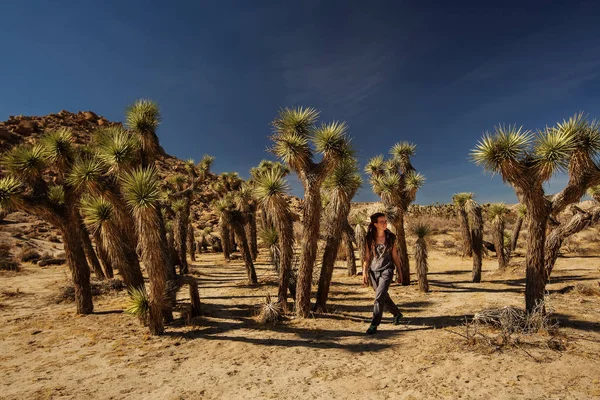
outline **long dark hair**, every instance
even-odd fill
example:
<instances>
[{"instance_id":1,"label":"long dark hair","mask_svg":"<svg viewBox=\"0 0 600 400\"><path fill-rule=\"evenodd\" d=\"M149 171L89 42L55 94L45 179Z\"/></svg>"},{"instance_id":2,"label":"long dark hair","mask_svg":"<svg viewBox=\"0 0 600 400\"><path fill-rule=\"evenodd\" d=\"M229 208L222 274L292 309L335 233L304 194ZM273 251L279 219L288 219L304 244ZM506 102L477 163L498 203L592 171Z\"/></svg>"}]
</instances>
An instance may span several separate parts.
<instances>
[{"instance_id":1,"label":"long dark hair","mask_svg":"<svg viewBox=\"0 0 600 400\"><path fill-rule=\"evenodd\" d=\"M367 257L367 252L372 256L376 237L377 229L375 225L380 217L384 217L387 216L383 213L379 212L370 216L370 223L367 229L365 240L365 260ZM395 243L396 237L392 232L387 229L385 231L385 241L386 251L390 251Z\"/></svg>"}]
</instances>

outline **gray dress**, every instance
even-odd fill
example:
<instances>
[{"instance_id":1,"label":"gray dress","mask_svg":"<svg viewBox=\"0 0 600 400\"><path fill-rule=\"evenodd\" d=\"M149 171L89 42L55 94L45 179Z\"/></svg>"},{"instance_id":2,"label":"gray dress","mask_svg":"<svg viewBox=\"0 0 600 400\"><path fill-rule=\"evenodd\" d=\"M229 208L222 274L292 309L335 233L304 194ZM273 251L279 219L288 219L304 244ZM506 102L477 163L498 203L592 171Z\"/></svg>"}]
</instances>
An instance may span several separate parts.
<instances>
[{"instance_id":1,"label":"gray dress","mask_svg":"<svg viewBox=\"0 0 600 400\"><path fill-rule=\"evenodd\" d=\"M401 314L399 309L392 300L388 293L389 286L393 280L395 266L393 262L391 249L384 244L376 244L374 247L373 256L370 263L369 274L371 285L374 289L376 294L374 303L373 314L371 325L378 326L381 321L384 308L392 313L394 317Z\"/></svg>"}]
</instances>

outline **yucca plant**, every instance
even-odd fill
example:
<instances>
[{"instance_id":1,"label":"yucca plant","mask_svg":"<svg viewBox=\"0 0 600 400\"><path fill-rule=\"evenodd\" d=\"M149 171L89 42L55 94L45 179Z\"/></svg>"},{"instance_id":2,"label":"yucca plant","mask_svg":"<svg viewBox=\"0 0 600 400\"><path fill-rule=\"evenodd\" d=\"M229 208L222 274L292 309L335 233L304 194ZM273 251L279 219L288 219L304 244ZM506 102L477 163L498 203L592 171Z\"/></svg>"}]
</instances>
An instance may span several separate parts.
<instances>
[{"instance_id":1,"label":"yucca plant","mask_svg":"<svg viewBox=\"0 0 600 400\"><path fill-rule=\"evenodd\" d=\"M469 221L467 212L466 207L466 202L471 199L474 198L473 193L465 192L455 194L451 197L456 208L460 223L462 237L463 237L462 253L462 257L472 257L472 247L470 229Z\"/></svg>"},{"instance_id":2,"label":"yucca plant","mask_svg":"<svg viewBox=\"0 0 600 400\"><path fill-rule=\"evenodd\" d=\"M508 261L508 258L506 254L504 243L504 238L505 234L504 230L505 226L505 218L509 211L507 207L502 203L492 203L488 209L488 219L491 221L493 232L494 243L498 260L499 269L504 270Z\"/></svg>"},{"instance_id":3,"label":"yucca plant","mask_svg":"<svg viewBox=\"0 0 600 400\"><path fill-rule=\"evenodd\" d=\"M386 161L382 154L370 159L365 168L365 172L370 175L370 180L374 193L380 197L386 208L386 213L396 235L401 267L403 285L410 285L410 270L404 223L404 217L409 205L415 200L417 191L421 188L425 181L423 174L417 173L410 160L416 150L416 145L406 142L397 142L390 150L391 159Z\"/></svg>"},{"instance_id":4,"label":"yucca plant","mask_svg":"<svg viewBox=\"0 0 600 400\"><path fill-rule=\"evenodd\" d=\"M141 257L147 271L150 282L149 305L149 329L152 334L159 335L164 331L163 319L163 312L165 308L165 297L167 281L167 269L171 263L166 241L166 234L159 205L160 192L156 170L152 168L138 168L129 173L123 175L122 184L125 200L133 213L140 242Z\"/></svg>"},{"instance_id":5,"label":"yucca plant","mask_svg":"<svg viewBox=\"0 0 600 400\"><path fill-rule=\"evenodd\" d=\"M473 261L472 278L472 282L478 283L481 281L482 265L483 241L483 229L484 225L481 206L472 198L467 200L465 205L471 220L470 233L471 237Z\"/></svg>"},{"instance_id":6,"label":"yucca plant","mask_svg":"<svg viewBox=\"0 0 600 400\"><path fill-rule=\"evenodd\" d=\"M512 231L511 239L510 254L512 254L516 249L522 225L527 213L525 205L519 203L517 210L517 219L513 228L513 233Z\"/></svg>"},{"instance_id":7,"label":"yucca plant","mask_svg":"<svg viewBox=\"0 0 600 400\"><path fill-rule=\"evenodd\" d=\"M315 305L313 311L318 312L327 312L327 301L336 258L340 245L343 234L343 230L347 224L347 220L350 209L351 200L361 185L362 180L358 172L358 168L355 160L349 160L338 165L324 182L323 187L329 198L329 203L327 208L324 213L327 221L325 232L325 244L323 255Z\"/></svg>"},{"instance_id":8,"label":"yucca plant","mask_svg":"<svg viewBox=\"0 0 600 400\"><path fill-rule=\"evenodd\" d=\"M256 273L252 259L250 250L244 227L244 215L235 206L232 196L228 195L216 201L214 205L217 212L222 219L223 223L229 227L233 231L240 246L240 250L245 266L248 278L248 283L252 285L258 284Z\"/></svg>"},{"instance_id":9,"label":"yucca plant","mask_svg":"<svg viewBox=\"0 0 600 400\"><path fill-rule=\"evenodd\" d=\"M280 169L268 169L254 176L254 193L262 209L270 216L270 220L273 224L271 234L266 238L268 243L272 243L273 250L277 249L279 254L279 261L278 266L279 278L278 301L284 312L288 311L287 295L292 270L294 239L293 225L290 207L286 200L285 196L289 190L289 186L284 177L284 171ZM266 227L262 232L269 232L270 227Z\"/></svg>"},{"instance_id":10,"label":"yucca plant","mask_svg":"<svg viewBox=\"0 0 600 400\"><path fill-rule=\"evenodd\" d=\"M73 151L69 148L72 144L67 131L61 131L61 134L45 134L39 144L16 146L2 156L2 165L6 176L0 180L0 210L21 210L37 216L54 226L61 232L65 246L67 264L71 272L75 291L75 301L78 314L87 314L93 312L93 306L90 279L90 270L83 246L82 239L84 233L77 205L78 197L71 187L64 184L64 177L70 170ZM42 173L47 169L51 169L56 177L52 185L45 181ZM53 186L63 186L58 188Z\"/></svg>"},{"instance_id":11,"label":"yucca plant","mask_svg":"<svg viewBox=\"0 0 600 400\"><path fill-rule=\"evenodd\" d=\"M296 313L298 317L305 318L310 314L310 297L313 268L316 260L318 235L320 227L321 211L321 186L326 177L341 163L351 157L353 153L347 133L346 123L334 122L317 127L316 122L320 114L313 108L296 107L282 109L272 123L275 132L271 137L273 144L271 151L288 167L297 174L304 187L304 206L303 231L301 239L303 245L298 272L296 296ZM315 153L323 155L321 161L316 162L312 159Z\"/></svg>"},{"instance_id":12,"label":"yucca plant","mask_svg":"<svg viewBox=\"0 0 600 400\"><path fill-rule=\"evenodd\" d=\"M430 227L426 223L418 222L411 226L411 231L417 238L415 245L415 255L417 278L420 292L429 292L429 287L427 275L428 271L428 253L425 238L431 231Z\"/></svg>"},{"instance_id":13,"label":"yucca plant","mask_svg":"<svg viewBox=\"0 0 600 400\"><path fill-rule=\"evenodd\" d=\"M125 311L128 314L138 318L144 325L148 325L151 308L149 297L145 289L143 288L129 287L128 292L129 300L128 305Z\"/></svg>"},{"instance_id":14,"label":"yucca plant","mask_svg":"<svg viewBox=\"0 0 600 400\"><path fill-rule=\"evenodd\" d=\"M126 109L126 123L129 128L137 134L140 145L140 154L141 166L145 168L154 164L154 162L159 155L163 155L164 151L160 145L156 131L160 122L161 117L158 105L153 101L146 99L141 99L136 101Z\"/></svg>"},{"instance_id":15,"label":"yucca plant","mask_svg":"<svg viewBox=\"0 0 600 400\"><path fill-rule=\"evenodd\" d=\"M136 288L144 288L144 281L134 249L128 248L128 242L122 239L120 227L118 223L114 205L102 196L85 196L81 202L81 208L85 222L89 227L93 235L97 235L99 239L99 244L102 249L107 252L110 260L112 264L118 266L119 272L126 286ZM130 258L135 257L135 261Z\"/></svg>"},{"instance_id":16,"label":"yucca plant","mask_svg":"<svg viewBox=\"0 0 600 400\"><path fill-rule=\"evenodd\" d=\"M527 207L528 232L526 266L526 308L529 313L543 301L545 286L548 278L545 266L546 232L549 218L555 216L573 202L579 201L588 188L600 184L600 169L594 160L600 151L600 124L595 121L590 121L581 113L535 134L515 126L498 126L493 133L486 133L471 154L474 161L488 171L501 174L503 180L513 186L521 203ZM569 174L569 181L562 191L550 197L546 196L544 189L544 183L560 170Z\"/></svg>"},{"instance_id":17,"label":"yucca plant","mask_svg":"<svg viewBox=\"0 0 600 400\"><path fill-rule=\"evenodd\" d=\"M256 213L257 207L253 192L252 183L244 182L237 192L236 190L234 199L236 206L244 215L246 222L244 226L247 238L248 238L252 258L255 262L258 254L257 237Z\"/></svg>"}]
</instances>

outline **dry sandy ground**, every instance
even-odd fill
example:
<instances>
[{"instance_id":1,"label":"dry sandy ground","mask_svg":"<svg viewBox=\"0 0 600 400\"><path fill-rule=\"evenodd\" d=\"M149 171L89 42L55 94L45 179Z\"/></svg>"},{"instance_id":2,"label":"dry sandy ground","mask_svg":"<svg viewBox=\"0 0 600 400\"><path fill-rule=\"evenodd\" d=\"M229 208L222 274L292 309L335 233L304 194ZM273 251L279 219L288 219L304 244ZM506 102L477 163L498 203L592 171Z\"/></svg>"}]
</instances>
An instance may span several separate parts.
<instances>
[{"instance_id":1,"label":"dry sandy ground","mask_svg":"<svg viewBox=\"0 0 600 400\"><path fill-rule=\"evenodd\" d=\"M254 319L255 305L263 301L267 293L276 294L275 275L261 256L257 266L261 286L244 286L245 271L238 260L224 266L220 255L203 255L192 271L200 280L204 314L189 325L180 320L168 328L164 337L150 337L136 319L122 312L127 300L123 292L95 298L95 314L76 317L73 304L56 304L50 300L67 278L66 268L28 265L19 273L3 273L0 277L0 398L7 399L305 399L422 399L490 398L499 399L600 399L600 297L571 293L559 294L556 290L581 282L595 284L600 279L599 258L560 258L550 290L550 300L560 321L565 349L557 350L543 346L495 347L484 344L469 345L463 337L465 318L486 307L523 304L524 279L519 272L495 273L496 260L484 260L484 283L469 283L471 262L432 251L430 258L431 294L420 294L415 287L392 286L391 294L405 314L404 326L391 326L391 316L387 314L377 336L365 336L372 304L372 290L360 286L360 277L346 277L342 267L336 268L330 301L335 310L330 314L304 320L288 320L273 327L260 326Z\"/></svg>"}]
</instances>

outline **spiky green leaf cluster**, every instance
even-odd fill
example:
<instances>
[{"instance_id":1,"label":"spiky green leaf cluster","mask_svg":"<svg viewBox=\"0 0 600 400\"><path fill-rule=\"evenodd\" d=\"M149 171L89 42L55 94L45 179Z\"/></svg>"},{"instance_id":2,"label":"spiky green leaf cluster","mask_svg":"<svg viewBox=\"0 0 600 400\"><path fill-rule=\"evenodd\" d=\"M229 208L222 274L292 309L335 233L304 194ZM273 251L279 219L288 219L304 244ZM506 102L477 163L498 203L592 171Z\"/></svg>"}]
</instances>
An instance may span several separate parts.
<instances>
[{"instance_id":1,"label":"spiky green leaf cluster","mask_svg":"<svg viewBox=\"0 0 600 400\"><path fill-rule=\"evenodd\" d=\"M102 225L104 223L111 220L114 215L114 207L107 199L102 196L87 196L82 199L80 208L84 217L84 222L91 227L92 231L99 229Z\"/></svg>"},{"instance_id":2,"label":"spiky green leaf cluster","mask_svg":"<svg viewBox=\"0 0 600 400\"><path fill-rule=\"evenodd\" d=\"M64 205L65 201L65 194L64 189L62 185L51 185L48 189L48 200L53 204L57 206L61 206Z\"/></svg>"},{"instance_id":3,"label":"spiky green leaf cluster","mask_svg":"<svg viewBox=\"0 0 600 400\"><path fill-rule=\"evenodd\" d=\"M129 299L129 303L125 311L126 313L134 316L138 318L142 321L146 321L148 317L150 310L150 304L148 296L146 292L143 288L129 288L128 291Z\"/></svg>"},{"instance_id":4,"label":"spiky green leaf cluster","mask_svg":"<svg viewBox=\"0 0 600 400\"><path fill-rule=\"evenodd\" d=\"M405 180L405 186L406 190L411 191L416 191L420 189L424 184L426 180L425 176L420 173L416 173L412 170L410 173L406 175Z\"/></svg>"},{"instance_id":5,"label":"spiky green leaf cluster","mask_svg":"<svg viewBox=\"0 0 600 400\"><path fill-rule=\"evenodd\" d=\"M391 174L387 174L378 176L371 177L371 183L373 187L374 192L379 195L392 195L397 192L401 184L402 180L401 176L395 172Z\"/></svg>"},{"instance_id":6,"label":"spiky green leaf cluster","mask_svg":"<svg viewBox=\"0 0 600 400\"><path fill-rule=\"evenodd\" d=\"M254 193L258 201L264 201L270 197L278 195L282 195L288 193L289 189L289 185L283 177L282 171L277 169L272 169L264 172L255 178Z\"/></svg>"},{"instance_id":7,"label":"spiky green leaf cluster","mask_svg":"<svg viewBox=\"0 0 600 400\"><path fill-rule=\"evenodd\" d=\"M362 183L362 179L359 173L355 162L343 162L333 170L333 172L324 180L323 187L326 191L341 190L349 194L354 194L360 187Z\"/></svg>"},{"instance_id":8,"label":"spiky green leaf cluster","mask_svg":"<svg viewBox=\"0 0 600 400\"><path fill-rule=\"evenodd\" d=\"M399 142L394 145L390 150L390 154L396 159L401 160L406 160L415 154L416 149L416 145L408 142Z\"/></svg>"},{"instance_id":9,"label":"spiky green leaf cluster","mask_svg":"<svg viewBox=\"0 0 600 400\"><path fill-rule=\"evenodd\" d=\"M328 124L323 124L314 132L314 140L316 151L322 154L331 154L340 159L347 159L353 155L352 149L349 144L349 139L347 136L347 126L345 122L334 121Z\"/></svg>"},{"instance_id":10,"label":"spiky green leaf cluster","mask_svg":"<svg viewBox=\"0 0 600 400\"><path fill-rule=\"evenodd\" d=\"M177 199L172 202L171 207L173 211L177 213L182 211L185 209L186 205L186 199L180 198L182 199Z\"/></svg>"},{"instance_id":11,"label":"spiky green leaf cluster","mask_svg":"<svg viewBox=\"0 0 600 400\"><path fill-rule=\"evenodd\" d=\"M569 129L566 130L550 128L539 134L536 140L534 151L534 156L541 173L545 176L551 177L554 173L561 171L565 172L568 168L570 156L576 147L575 136Z\"/></svg>"},{"instance_id":12,"label":"spiky green leaf cluster","mask_svg":"<svg viewBox=\"0 0 600 400\"><path fill-rule=\"evenodd\" d=\"M285 108L279 111L278 115L272 123L275 130L276 134L286 136L291 135L300 138L304 138L306 139L313 134L316 122L319 116L319 112L315 109L310 107L297 107L293 108Z\"/></svg>"},{"instance_id":13,"label":"spiky green leaf cluster","mask_svg":"<svg viewBox=\"0 0 600 400\"><path fill-rule=\"evenodd\" d=\"M294 133L289 133L284 135L274 138L275 142L271 150L274 154L284 162L288 164L297 163L302 165L308 162L310 158L310 149L308 139L304 136Z\"/></svg>"},{"instance_id":14,"label":"spiky green leaf cluster","mask_svg":"<svg viewBox=\"0 0 600 400\"><path fill-rule=\"evenodd\" d=\"M471 192L464 192L460 193L457 193L452 196L452 200L456 206L460 207L460 208L464 207L467 201L474 198L474 194Z\"/></svg>"},{"instance_id":15,"label":"spiky green leaf cluster","mask_svg":"<svg viewBox=\"0 0 600 400\"><path fill-rule=\"evenodd\" d=\"M140 144L136 137L121 127L115 126L98 131L98 155L99 159L109 166L111 172L116 173L123 170L126 170L136 162L138 156L138 152Z\"/></svg>"},{"instance_id":16,"label":"spiky green leaf cluster","mask_svg":"<svg viewBox=\"0 0 600 400\"><path fill-rule=\"evenodd\" d=\"M87 157L77 161L73 166L67 178L67 183L77 189L87 188L98 182L105 172L106 170L105 166L97 157L87 158Z\"/></svg>"},{"instance_id":17,"label":"spiky green leaf cluster","mask_svg":"<svg viewBox=\"0 0 600 400\"><path fill-rule=\"evenodd\" d=\"M509 210L504 203L494 203L489 206L489 207L487 211L488 218L491 220L497 220L502 221L505 217L509 212Z\"/></svg>"},{"instance_id":18,"label":"spiky green leaf cluster","mask_svg":"<svg viewBox=\"0 0 600 400\"><path fill-rule=\"evenodd\" d=\"M379 155L370 159L367 163L365 167L365 172L370 175L373 176L379 175L385 173L386 167L383 155Z\"/></svg>"},{"instance_id":19,"label":"spiky green leaf cluster","mask_svg":"<svg viewBox=\"0 0 600 400\"><path fill-rule=\"evenodd\" d=\"M70 128L64 127L50 132L46 134L41 138L40 143L44 150L44 154L46 158L50 163L63 167L71 163L74 159L73 136L72 132Z\"/></svg>"},{"instance_id":20,"label":"spiky green leaf cluster","mask_svg":"<svg viewBox=\"0 0 600 400\"><path fill-rule=\"evenodd\" d=\"M35 145L21 145L14 148L4 155L2 161L2 165L11 173L27 181L38 178L46 165L46 160L44 148L41 145L37 144Z\"/></svg>"},{"instance_id":21,"label":"spiky green leaf cluster","mask_svg":"<svg viewBox=\"0 0 600 400\"><path fill-rule=\"evenodd\" d=\"M274 227L270 226L267 226L259 232L259 236L261 240L267 247L272 247L270 246L278 245L277 244L279 240L279 236L277 231Z\"/></svg>"},{"instance_id":22,"label":"spiky green leaf cluster","mask_svg":"<svg viewBox=\"0 0 600 400\"><path fill-rule=\"evenodd\" d=\"M494 173L499 173L504 162L518 162L526 156L528 148L533 137L529 131L524 131L522 127L510 126L496 126L494 134L486 133L482 139L471 153L471 157L476 164L483 166L485 170Z\"/></svg>"},{"instance_id":23,"label":"spiky green leaf cluster","mask_svg":"<svg viewBox=\"0 0 600 400\"><path fill-rule=\"evenodd\" d=\"M525 204L519 204L517 208L517 215L522 218L526 217L527 213L527 208Z\"/></svg>"},{"instance_id":24,"label":"spiky green leaf cluster","mask_svg":"<svg viewBox=\"0 0 600 400\"><path fill-rule=\"evenodd\" d=\"M158 104L148 99L141 99L136 101L133 105L129 106L126 111L126 123L129 128L141 132L155 132L160 122L160 113Z\"/></svg>"},{"instance_id":25,"label":"spiky green leaf cluster","mask_svg":"<svg viewBox=\"0 0 600 400\"><path fill-rule=\"evenodd\" d=\"M6 177L0 178L0 210L5 211L10 211L18 202L19 197L25 188L23 184L16 178L12 176L8 176Z\"/></svg>"},{"instance_id":26,"label":"spiky green leaf cluster","mask_svg":"<svg viewBox=\"0 0 600 400\"><path fill-rule=\"evenodd\" d=\"M428 235L431 231L430 227L427 223L419 221L415 223L410 227L411 232L419 238L423 238Z\"/></svg>"},{"instance_id":27,"label":"spiky green leaf cluster","mask_svg":"<svg viewBox=\"0 0 600 400\"><path fill-rule=\"evenodd\" d=\"M125 174L122 179L122 186L125 200L129 207L135 211L156 206L161 196L156 170L152 167L147 169L138 168L129 173Z\"/></svg>"}]
</instances>

